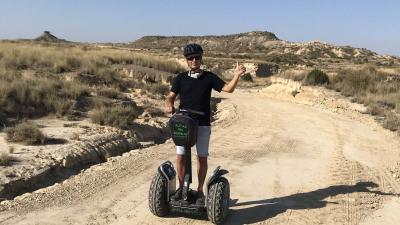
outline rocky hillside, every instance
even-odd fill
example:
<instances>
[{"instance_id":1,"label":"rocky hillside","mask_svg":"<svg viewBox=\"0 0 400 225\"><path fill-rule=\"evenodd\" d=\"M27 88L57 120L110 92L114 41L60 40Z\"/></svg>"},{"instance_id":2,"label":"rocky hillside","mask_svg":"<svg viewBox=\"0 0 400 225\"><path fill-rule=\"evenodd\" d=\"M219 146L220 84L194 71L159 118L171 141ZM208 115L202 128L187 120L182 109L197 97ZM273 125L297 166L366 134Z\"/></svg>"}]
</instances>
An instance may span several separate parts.
<instances>
[{"instance_id":1,"label":"rocky hillside","mask_svg":"<svg viewBox=\"0 0 400 225\"><path fill-rule=\"evenodd\" d=\"M147 49L165 51L180 53L183 47L188 43L198 43L202 45L207 52L208 56L250 59L257 59L282 64L300 65L303 64L310 65L324 63L336 63L349 61L360 64L370 62L377 62L389 65L395 63L400 63L400 58L392 56L383 56L364 48L356 48L349 46L336 46L332 44L316 41L301 43L292 42L281 40L273 33L264 31L256 31L230 35L212 36L146 36L136 41L129 43L128 46L139 49Z\"/></svg>"},{"instance_id":2,"label":"rocky hillside","mask_svg":"<svg viewBox=\"0 0 400 225\"><path fill-rule=\"evenodd\" d=\"M271 41L278 41L279 39L272 32L266 32L257 31L253 32L243 33L230 35L212 36L173 36L169 37L165 36L146 36L129 44L133 47L139 48L158 49L179 49L187 43L198 43L202 45L206 50L213 51L223 52L227 51L240 52L257 51L263 43Z\"/></svg>"}]
</instances>

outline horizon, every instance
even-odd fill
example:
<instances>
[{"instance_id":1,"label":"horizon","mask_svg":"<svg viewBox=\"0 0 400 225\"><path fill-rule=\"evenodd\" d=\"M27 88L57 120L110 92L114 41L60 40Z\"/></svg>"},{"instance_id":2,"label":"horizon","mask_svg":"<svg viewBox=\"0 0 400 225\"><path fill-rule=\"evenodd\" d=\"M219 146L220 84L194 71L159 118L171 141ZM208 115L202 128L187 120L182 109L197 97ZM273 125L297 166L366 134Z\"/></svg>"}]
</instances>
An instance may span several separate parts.
<instances>
[{"instance_id":1,"label":"horizon","mask_svg":"<svg viewBox=\"0 0 400 225\"><path fill-rule=\"evenodd\" d=\"M400 6L400 2L389 0L377 2L372 0L361 1L357 0L349 2L342 0L331 2L311 0L295 1L279 1L275 0L266 2L259 0L239 4L235 1L220 1L216 2L205 0L198 3L178 0L171 2L164 2L157 0L149 0L145 2L131 2L123 0L113 2L88 0L83 2L79 2L40 0L36 1L22 0L17 2L6 0L0 3L0 40L31 39L38 37L45 31L49 31L58 38L76 42L105 43L125 43L134 41L146 36L217 36L251 32L256 31L267 31L273 33L281 40L304 43L312 41L326 42L338 46L350 46L356 48L365 48L382 55L400 56L400 28L394 26L396 21L400 21L400 16L396 11Z\"/></svg>"}]
</instances>

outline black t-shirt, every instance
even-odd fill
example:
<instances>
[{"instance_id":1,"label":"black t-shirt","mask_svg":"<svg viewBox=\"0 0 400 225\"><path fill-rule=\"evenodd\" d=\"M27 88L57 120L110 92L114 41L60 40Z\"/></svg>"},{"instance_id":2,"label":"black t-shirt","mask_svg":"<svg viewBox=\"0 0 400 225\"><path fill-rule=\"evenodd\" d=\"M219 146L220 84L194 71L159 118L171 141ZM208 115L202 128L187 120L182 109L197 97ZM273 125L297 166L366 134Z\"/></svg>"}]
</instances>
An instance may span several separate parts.
<instances>
[{"instance_id":1,"label":"black t-shirt","mask_svg":"<svg viewBox=\"0 0 400 225\"><path fill-rule=\"evenodd\" d=\"M173 81L171 91L180 96L180 102L179 109L190 109L200 111L205 113L205 116L200 116L194 115L193 118L199 121L200 126L210 126L210 106L211 90L213 89L220 92L225 84L225 82L212 72L207 71L203 71L202 75L197 78L190 77L187 72L181 73L176 76Z\"/></svg>"}]
</instances>

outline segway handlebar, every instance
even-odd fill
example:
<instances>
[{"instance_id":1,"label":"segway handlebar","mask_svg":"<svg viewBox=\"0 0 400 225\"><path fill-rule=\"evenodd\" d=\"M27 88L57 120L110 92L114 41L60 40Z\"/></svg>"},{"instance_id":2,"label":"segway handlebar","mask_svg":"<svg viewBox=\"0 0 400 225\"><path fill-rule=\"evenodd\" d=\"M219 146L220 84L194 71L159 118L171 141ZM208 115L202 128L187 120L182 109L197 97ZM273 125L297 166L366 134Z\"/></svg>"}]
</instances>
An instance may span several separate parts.
<instances>
[{"instance_id":1,"label":"segway handlebar","mask_svg":"<svg viewBox=\"0 0 400 225\"><path fill-rule=\"evenodd\" d=\"M181 112L195 114L202 116L203 116L206 114L203 112L190 109L179 109L179 112Z\"/></svg>"}]
</instances>

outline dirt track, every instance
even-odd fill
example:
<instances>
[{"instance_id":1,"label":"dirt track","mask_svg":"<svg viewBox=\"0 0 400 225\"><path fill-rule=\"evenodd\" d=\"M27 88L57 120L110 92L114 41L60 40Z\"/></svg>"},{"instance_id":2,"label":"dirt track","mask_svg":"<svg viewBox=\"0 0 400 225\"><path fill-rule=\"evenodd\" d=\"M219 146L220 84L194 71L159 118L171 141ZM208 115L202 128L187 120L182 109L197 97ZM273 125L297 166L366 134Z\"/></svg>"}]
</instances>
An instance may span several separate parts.
<instances>
[{"instance_id":1,"label":"dirt track","mask_svg":"<svg viewBox=\"0 0 400 225\"><path fill-rule=\"evenodd\" d=\"M222 98L221 120L214 126L211 143L209 171L219 165L231 172L227 176L231 184L231 206L227 224L386 224L399 224L400 218L400 185L386 169L400 160L400 141L384 134L380 129L372 128L341 115L308 106L279 101L264 97L258 94L239 90L232 94L224 94L217 96ZM29 224L99 224L210 224L207 220L196 218L186 218L176 214L166 218L158 218L149 213L147 198L149 185L157 166L167 159L174 160L174 145L170 142L165 144L127 154L123 157L117 157L104 164L95 166L67 180L63 183L21 197L17 200L7 202L0 205L0 224L8 225Z\"/></svg>"}]
</instances>

